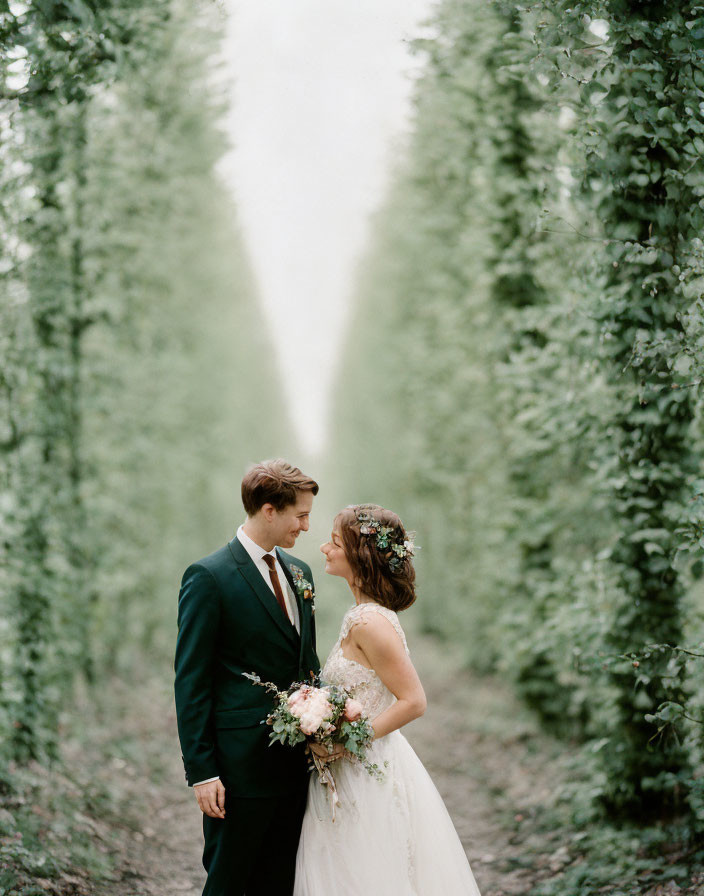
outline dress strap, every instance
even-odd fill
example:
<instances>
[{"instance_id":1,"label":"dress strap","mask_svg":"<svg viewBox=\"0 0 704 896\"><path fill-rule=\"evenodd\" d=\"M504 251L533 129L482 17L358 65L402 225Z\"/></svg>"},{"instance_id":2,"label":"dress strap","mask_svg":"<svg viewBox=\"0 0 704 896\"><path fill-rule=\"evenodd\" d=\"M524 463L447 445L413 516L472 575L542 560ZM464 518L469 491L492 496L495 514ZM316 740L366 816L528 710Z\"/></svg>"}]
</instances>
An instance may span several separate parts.
<instances>
[{"instance_id":1,"label":"dress strap","mask_svg":"<svg viewBox=\"0 0 704 896\"><path fill-rule=\"evenodd\" d=\"M379 604L371 602L354 605L346 614L343 621L340 637L340 641L345 639L353 625L364 622L369 615L377 613L387 618L401 638L406 653L409 653L404 631L399 622L397 614L393 611Z\"/></svg>"}]
</instances>

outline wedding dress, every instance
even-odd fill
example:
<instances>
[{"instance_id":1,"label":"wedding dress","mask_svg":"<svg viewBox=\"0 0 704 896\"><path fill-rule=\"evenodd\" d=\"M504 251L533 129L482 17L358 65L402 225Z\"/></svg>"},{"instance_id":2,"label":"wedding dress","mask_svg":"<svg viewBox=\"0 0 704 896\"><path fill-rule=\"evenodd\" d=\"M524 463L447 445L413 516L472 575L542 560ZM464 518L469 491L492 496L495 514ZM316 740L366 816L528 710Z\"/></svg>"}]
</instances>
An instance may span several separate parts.
<instances>
[{"instance_id":1,"label":"wedding dress","mask_svg":"<svg viewBox=\"0 0 704 896\"><path fill-rule=\"evenodd\" d=\"M330 764L340 800L333 822L328 791L313 774L309 786L306 811L297 855L294 896L480 896L463 848L443 802L428 773L402 733L398 729L374 741L366 756L383 771L383 779L374 778L358 763L343 758ZM367 613L380 613L392 623L408 653L405 636L396 613L376 603L362 603L351 608L344 616L339 638L326 661L321 677L325 683L343 685L363 706L364 714L373 720L396 700L373 670L343 656L341 645L353 624L363 622Z\"/></svg>"}]
</instances>

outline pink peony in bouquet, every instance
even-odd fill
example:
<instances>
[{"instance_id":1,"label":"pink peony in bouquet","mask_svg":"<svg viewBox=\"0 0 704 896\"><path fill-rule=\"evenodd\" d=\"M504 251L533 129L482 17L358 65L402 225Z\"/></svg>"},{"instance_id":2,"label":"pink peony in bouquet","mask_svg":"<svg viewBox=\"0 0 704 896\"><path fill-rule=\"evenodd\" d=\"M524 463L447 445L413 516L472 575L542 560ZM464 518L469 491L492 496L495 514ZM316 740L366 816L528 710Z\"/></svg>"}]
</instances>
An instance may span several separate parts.
<instances>
[{"instance_id":1,"label":"pink peony in bouquet","mask_svg":"<svg viewBox=\"0 0 704 896\"><path fill-rule=\"evenodd\" d=\"M330 751L339 744L372 775L379 777L383 774L377 765L367 761L366 752L374 737L374 733L368 719L363 716L363 707L358 701L352 698L347 690L337 685L324 685L316 680L313 684L296 682L286 690L281 690L271 682L265 683L256 674L244 673L252 682L274 693L276 697L276 705L264 722L272 728L269 744L278 743L291 746L304 742L313 742L324 745ZM339 801L332 772L326 763L309 750L312 764L318 772L320 782L329 787L334 820L335 808Z\"/></svg>"},{"instance_id":2,"label":"pink peony in bouquet","mask_svg":"<svg viewBox=\"0 0 704 896\"><path fill-rule=\"evenodd\" d=\"M362 707L360 703L347 695L340 714L340 705L333 699L331 703L332 694L330 687L316 687L305 684L288 694L286 701L287 708L291 715L299 719L301 731L307 736L315 735L319 733L325 735L334 733L340 720L350 722L359 721L362 715ZM335 738L334 742L341 742Z\"/></svg>"}]
</instances>

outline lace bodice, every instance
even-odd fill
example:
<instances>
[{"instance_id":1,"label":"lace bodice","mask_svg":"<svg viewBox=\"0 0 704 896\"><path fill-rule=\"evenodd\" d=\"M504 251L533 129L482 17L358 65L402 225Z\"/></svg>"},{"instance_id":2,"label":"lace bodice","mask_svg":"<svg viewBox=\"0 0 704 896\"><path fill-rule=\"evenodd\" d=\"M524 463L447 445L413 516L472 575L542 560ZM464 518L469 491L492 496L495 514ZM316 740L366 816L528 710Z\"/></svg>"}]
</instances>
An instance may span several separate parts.
<instances>
[{"instance_id":1,"label":"lace bodice","mask_svg":"<svg viewBox=\"0 0 704 896\"><path fill-rule=\"evenodd\" d=\"M343 655L341 645L349 633L352 626L359 623L363 624L370 614L379 613L389 620L401 639L407 654L408 649L404 632L394 611L375 603L363 603L354 606L347 611L343 619L339 637L332 649L324 666L321 676L324 682L343 686L362 704L364 715L372 720L395 702L396 698L383 683L375 671Z\"/></svg>"}]
</instances>

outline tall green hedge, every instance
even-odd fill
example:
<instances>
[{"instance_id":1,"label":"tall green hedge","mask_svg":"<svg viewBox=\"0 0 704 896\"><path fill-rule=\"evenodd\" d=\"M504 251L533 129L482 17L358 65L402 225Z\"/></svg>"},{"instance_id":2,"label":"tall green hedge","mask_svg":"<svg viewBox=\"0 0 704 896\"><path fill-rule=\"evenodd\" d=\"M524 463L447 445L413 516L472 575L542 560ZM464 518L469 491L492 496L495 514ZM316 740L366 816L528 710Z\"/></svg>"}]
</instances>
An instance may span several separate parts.
<instances>
[{"instance_id":1,"label":"tall green hedge","mask_svg":"<svg viewBox=\"0 0 704 896\"><path fill-rule=\"evenodd\" d=\"M369 485L401 509L422 534L420 611L427 629L464 644L470 664L505 672L551 732L582 741L592 771L589 796L613 817L643 819L699 810L701 689L690 675L698 652L680 649L699 632L696 583L702 539L700 397L702 322L702 127L704 20L698 5L667 3L447 3L437 6L427 37L417 43L425 64L416 89L414 126L359 282L358 314L340 380L338 452L355 460L347 489Z\"/></svg>"},{"instance_id":2,"label":"tall green hedge","mask_svg":"<svg viewBox=\"0 0 704 896\"><path fill-rule=\"evenodd\" d=\"M220 123L225 99L213 68L222 20L216 6L204 2L13 4L13 12L1 9L3 126L0 189L2 193L0 338L3 342L0 507L3 529L0 607L1 720L13 736L2 746L2 758L31 759L54 753L60 713L67 710L77 678L98 684L110 673L129 674L152 665L168 676L175 629L175 602L181 569L231 536L239 515L238 484L246 464L285 449L287 437L276 421L283 419L276 384L260 359L268 349L234 210L214 166L226 148Z\"/></svg>"}]
</instances>

